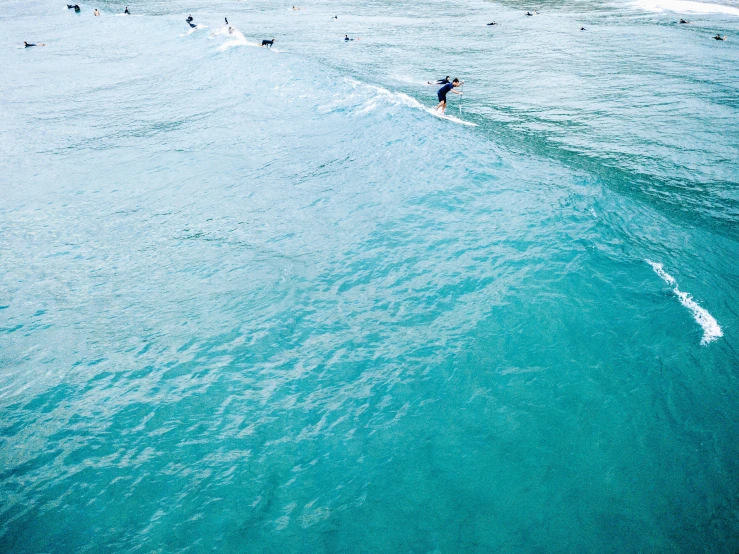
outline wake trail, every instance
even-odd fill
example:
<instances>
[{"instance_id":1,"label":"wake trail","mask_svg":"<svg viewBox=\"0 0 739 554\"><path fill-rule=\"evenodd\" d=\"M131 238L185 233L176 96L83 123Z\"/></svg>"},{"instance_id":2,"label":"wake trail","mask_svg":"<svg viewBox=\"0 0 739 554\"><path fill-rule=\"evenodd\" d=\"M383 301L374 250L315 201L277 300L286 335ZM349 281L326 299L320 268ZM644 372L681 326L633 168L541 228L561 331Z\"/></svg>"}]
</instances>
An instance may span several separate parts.
<instances>
[{"instance_id":1,"label":"wake trail","mask_svg":"<svg viewBox=\"0 0 739 554\"><path fill-rule=\"evenodd\" d=\"M679 290L676 280L670 275L664 271L663 264L651 261L647 259L646 261L663 281L672 287L672 291L678 298L683 306L690 310L695 320L703 329L703 336L701 341L701 345L706 345L715 340L723 336L722 330L714 317L706 310L697 304L692 298L690 294Z\"/></svg>"}]
</instances>

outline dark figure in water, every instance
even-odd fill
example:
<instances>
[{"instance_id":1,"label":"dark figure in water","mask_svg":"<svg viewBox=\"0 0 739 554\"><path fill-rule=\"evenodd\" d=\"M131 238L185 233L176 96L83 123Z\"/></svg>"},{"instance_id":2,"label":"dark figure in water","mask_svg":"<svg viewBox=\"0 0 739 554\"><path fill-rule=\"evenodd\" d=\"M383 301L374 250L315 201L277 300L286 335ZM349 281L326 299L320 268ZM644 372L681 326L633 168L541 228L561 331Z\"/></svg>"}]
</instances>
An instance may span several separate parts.
<instances>
[{"instance_id":1,"label":"dark figure in water","mask_svg":"<svg viewBox=\"0 0 739 554\"><path fill-rule=\"evenodd\" d=\"M432 81L428 81L427 84L449 84L450 82L450 78L451 77L447 76L443 79L440 79L433 82Z\"/></svg>"},{"instance_id":2,"label":"dark figure in water","mask_svg":"<svg viewBox=\"0 0 739 554\"><path fill-rule=\"evenodd\" d=\"M228 21L227 17L223 19L225 19L225 24L227 25L229 24Z\"/></svg>"},{"instance_id":3,"label":"dark figure in water","mask_svg":"<svg viewBox=\"0 0 739 554\"><path fill-rule=\"evenodd\" d=\"M193 21L193 17L190 15L188 15L188 17L186 19L187 22L190 23Z\"/></svg>"},{"instance_id":4,"label":"dark figure in water","mask_svg":"<svg viewBox=\"0 0 739 554\"><path fill-rule=\"evenodd\" d=\"M130 15L130 13L127 6L126 5L124 12L122 13L129 15Z\"/></svg>"},{"instance_id":5,"label":"dark figure in water","mask_svg":"<svg viewBox=\"0 0 739 554\"><path fill-rule=\"evenodd\" d=\"M714 37L712 37L716 40L726 41L726 36L723 36L723 37L718 34Z\"/></svg>"},{"instance_id":6,"label":"dark figure in water","mask_svg":"<svg viewBox=\"0 0 739 554\"><path fill-rule=\"evenodd\" d=\"M493 21L493 22L487 24L487 26L492 26L497 25L497 22Z\"/></svg>"},{"instance_id":7,"label":"dark figure in water","mask_svg":"<svg viewBox=\"0 0 739 554\"><path fill-rule=\"evenodd\" d=\"M77 12L80 12L80 8L79 5L74 4L76 5L67 5L67 8L70 9L74 9L76 13Z\"/></svg>"},{"instance_id":8,"label":"dark figure in water","mask_svg":"<svg viewBox=\"0 0 739 554\"><path fill-rule=\"evenodd\" d=\"M357 38L349 38L348 35L345 35L344 41L346 42L351 41L360 40Z\"/></svg>"},{"instance_id":9,"label":"dark figure in water","mask_svg":"<svg viewBox=\"0 0 739 554\"><path fill-rule=\"evenodd\" d=\"M197 27L197 25L191 22L188 22L189 26L194 29L198 28Z\"/></svg>"},{"instance_id":10,"label":"dark figure in water","mask_svg":"<svg viewBox=\"0 0 739 554\"><path fill-rule=\"evenodd\" d=\"M74 6L74 10L77 14L78 13L81 11L81 7L80 9L79 5L75 4Z\"/></svg>"},{"instance_id":11,"label":"dark figure in water","mask_svg":"<svg viewBox=\"0 0 739 554\"><path fill-rule=\"evenodd\" d=\"M686 20L682 19L680 19L679 24L689 24L690 22Z\"/></svg>"},{"instance_id":12,"label":"dark figure in water","mask_svg":"<svg viewBox=\"0 0 739 554\"><path fill-rule=\"evenodd\" d=\"M581 31L586 31L585 27L581 27L580 30Z\"/></svg>"},{"instance_id":13,"label":"dark figure in water","mask_svg":"<svg viewBox=\"0 0 739 554\"><path fill-rule=\"evenodd\" d=\"M32 43L28 43L24 41L24 46L25 48L39 46L44 46L46 45L42 43L38 44Z\"/></svg>"},{"instance_id":14,"label":"dark figure in water","mask_svg":"<svg viewBox=\"0 0 739 554\"><path fill-rule=\"evenodd\" d=\"M526 16L533 16L533 14L529 12L528 13L527 11Z\"/></svg>"},{"instance_id":15,"label":"dark figure in water","mask_svg":"<svg viewBox=\"0 0 739 554\"><path fill-rule=\"evenodd\" d=\"M269 40L263 40L261 44L262 47L266 47L265 46L271 49L275 41L274 37L273 39Z\"/></svg>"}]
</instances>

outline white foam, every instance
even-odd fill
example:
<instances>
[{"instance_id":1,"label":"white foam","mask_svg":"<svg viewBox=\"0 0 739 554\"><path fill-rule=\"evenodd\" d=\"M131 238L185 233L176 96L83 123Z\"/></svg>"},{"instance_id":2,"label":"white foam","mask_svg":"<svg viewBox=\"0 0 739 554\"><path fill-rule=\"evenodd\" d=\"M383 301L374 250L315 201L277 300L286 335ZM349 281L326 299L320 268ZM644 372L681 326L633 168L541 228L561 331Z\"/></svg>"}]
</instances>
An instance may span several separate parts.
<instances>
[{"instance_id":1,"label":"white foam","mask_svg":"<svg viewBox=\"0 0 739 554\"><path fill-rule=\"evenodd\" d=\"M657 12L670 11L680 13L694 13L711 14L718 13L739 16L739 8L718 4L699 2L692 0L635 0L634 5L641 9Z\"/></svg>"},{"instance_id":2,"label":"white foam","mask_svg":"<svg viewBox=\"0 0 739 554\"><path fill-rule=\"evenodd\" d=\"M669 286L673 287L673 292L679 299L681 304L690 310L695 320L703 328L703 336L701 341L701 345L705 345L723 336L722 330L714 317L706 310L697 304L688 293L680 291L674 278L664 271L663 264L651 261L647 259L646 261L654 270Z\"/></svg>"}]
</instances>

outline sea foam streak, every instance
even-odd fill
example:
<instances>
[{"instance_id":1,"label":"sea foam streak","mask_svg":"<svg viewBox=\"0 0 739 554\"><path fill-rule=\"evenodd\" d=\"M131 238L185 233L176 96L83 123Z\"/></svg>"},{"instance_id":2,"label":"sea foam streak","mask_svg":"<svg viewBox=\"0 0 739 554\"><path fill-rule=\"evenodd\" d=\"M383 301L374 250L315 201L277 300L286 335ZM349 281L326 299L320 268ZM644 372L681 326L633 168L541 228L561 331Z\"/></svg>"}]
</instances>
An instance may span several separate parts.
<instances>
[{"instance_id":1,"label":"sea foam streak","mask_svg":"<svg viewBox=\"0 0 739 554\"><path fill-rule=\"evenodd\" d=\"M680 291L674 278L664 271L663 264L646 260L654 270L669 286L673 287L673 292L679 299L682 304L691 311L695 320L703 329L704 334L701 341L701 345L705 345L723 336L721 328L714 317L706 310L698 305L692 298L689 293Z\"/></svg>"},{"instance_id":2,"label":"sea foam streak","mask_svg":"<svg viewBox=\"0 0 739 554\"><path fill-rule=\"evenodd\" d=\"M739 8L717 4L707 3L690 0L636 0L633 4L640 8L649 11L671 11L681 13L721 13L739 16Z\"/></svg>"}]
</instances>

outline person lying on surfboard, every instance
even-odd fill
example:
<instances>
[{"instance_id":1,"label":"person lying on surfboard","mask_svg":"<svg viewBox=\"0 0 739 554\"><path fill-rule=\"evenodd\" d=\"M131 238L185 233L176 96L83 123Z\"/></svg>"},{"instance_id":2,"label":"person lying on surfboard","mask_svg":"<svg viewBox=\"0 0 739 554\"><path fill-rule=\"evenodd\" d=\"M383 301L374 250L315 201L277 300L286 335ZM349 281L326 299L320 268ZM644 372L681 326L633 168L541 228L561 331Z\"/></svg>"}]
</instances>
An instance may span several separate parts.
<instances>
[{"instance_id":1,"label":"person lying on surfboard","mask_svg":"<svg viewBox=\"0 0 739 554\"><path fill-rule=\"evenodd\" d=\"M450 83L448 83L438 90L437 95L440 102L435 109L438 110L441 108L441 113L444 114L445 112L447 102L446 101L446 97L447 93L451 91L455 94L461 94L463 93L452 90L456 87L462 86L458 78L456 78Z\"/></svg>"}]
</instances>

